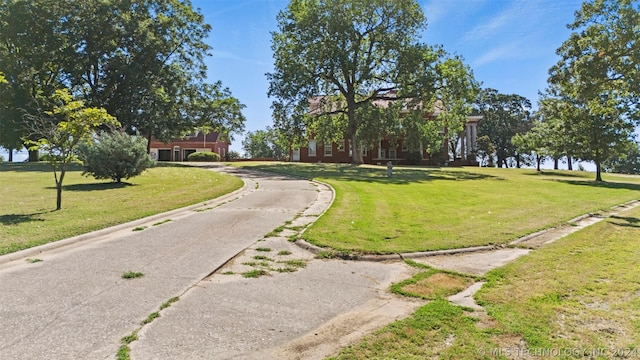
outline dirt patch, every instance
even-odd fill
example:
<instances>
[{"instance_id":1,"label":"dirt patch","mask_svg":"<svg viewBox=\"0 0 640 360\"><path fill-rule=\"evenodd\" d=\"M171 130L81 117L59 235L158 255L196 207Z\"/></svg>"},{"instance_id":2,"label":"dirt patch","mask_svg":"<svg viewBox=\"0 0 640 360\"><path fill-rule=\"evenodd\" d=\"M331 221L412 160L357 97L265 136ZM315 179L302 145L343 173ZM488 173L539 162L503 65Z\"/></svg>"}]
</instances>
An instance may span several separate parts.
<instances>
[{"instance_id":1,"label":"dirt patch","mask_svg":"<svg viewBox=\"0 0 640 360\"><path fill-rule=\"evenodd\" d=\"M445 273L437 273L415 283L403 287L403 290L425 298L434 298L438 296L444 296L460 292L475 281L471 278L447 274Z\"/></svg>"}]
</instances>

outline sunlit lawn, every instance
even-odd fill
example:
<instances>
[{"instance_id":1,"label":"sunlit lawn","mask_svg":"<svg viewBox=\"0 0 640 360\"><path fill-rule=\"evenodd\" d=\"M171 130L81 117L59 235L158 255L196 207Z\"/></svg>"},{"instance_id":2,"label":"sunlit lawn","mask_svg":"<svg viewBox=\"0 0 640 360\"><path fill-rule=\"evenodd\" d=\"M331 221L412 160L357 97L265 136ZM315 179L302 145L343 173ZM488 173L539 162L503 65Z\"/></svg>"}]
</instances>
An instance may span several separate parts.
<instances>
[{"instance_id":1,"label":"sunlit lawn","mask_svg":"<svg viewBox=\"0 0 640 360\"><path fill-rule=\"evenodd\" d=\"M493 244L503 244L524 235L565 222L579 215L598 211L640 197L640 177L627 177L605 174L606 183L594 183L593 174L584 172L550 171L538 173L534 170L479 168L425 168L395 167L393 178L387 179L385 167L336 164L244 163L243 167L290 174L320 180L332 186L336 192L335 204L304 235L306 240L315 244L349 252L386 253L434 250Z\"/></svg>"},{"instance_id":2,"label":"sunlit lawn","mask_svg":"<svg viewBox=\"0 0 640 360\"><path fill-rule=\"evenodd\" d=\"M55 211L56 194L54 178L50 166L45 163L32 164L26 163L2 163L0 167L0 254L6 253L61 239L204 201L220 196L241 187L243 183L240 179L205 169L182 167L155 167L136 177L129 179L124 185L82 176L80 167L73 167L67 174L63 182L62 210Z\"/></svg>"},{"instance_id":3,"label":"sunlit lawn","mask_svg":"<svg viewBox=\"0 0 640 360\"><path fill-rule=\"evenodd\" d=\"M640 208L635 208L538 249L506 266L486 275L488 281L475 297L487 311L489 316L472 313L445 300L447 293L421 307L411 316L388 325L354 344L341 350L336 359L516 359L520 358L589 359L640 358L640 243ZM441 291L439 282L433 281L429 293ZM416 278L424 274L442 274L432 269L419 274Z\"/></svg>"}]
</instances>

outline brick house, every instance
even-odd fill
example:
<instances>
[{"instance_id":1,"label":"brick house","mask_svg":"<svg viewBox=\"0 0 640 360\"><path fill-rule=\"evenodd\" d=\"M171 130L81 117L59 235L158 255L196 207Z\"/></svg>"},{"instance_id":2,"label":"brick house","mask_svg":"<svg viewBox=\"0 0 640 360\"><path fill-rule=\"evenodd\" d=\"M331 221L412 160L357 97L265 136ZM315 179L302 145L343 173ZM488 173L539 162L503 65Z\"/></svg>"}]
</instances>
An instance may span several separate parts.
<instances>
[{"instance_id":1,"label":"brick house","mask_svg":"<svg viewBox=\"0 0 640 360\"><path fill-rule=\"evenodd\" d=\"M173 139L167 143L162 142L152 138L150 146L150 155L154 160L161 161L186 161L189 154L196 152L213 152L219 154L222 160L226 159L229 149L229 142L221 140L219 133L213 132L206 134L197 131L193 134L189 134L177 139Z\"/></svg>"},{"instance_id":2,"label":"brick house","mask_svg":"<svg viewBox=\"0 0 640 360\"><path fill-rule=\"evenodd\" d=\"M433 157L424 149L420 149L420 165L440 165L447 164L456 166L471 165L478 165L474 155L477 148L477 125L482 116L468 116L465 128L461 134L456 147L461 155L461 158L449 158L449 140L445 139L441 151ZM350 163L352 159L352 147L348 139L343 139L335 143L326 144L311 138L307 145L290 151L290 160L296 162L309 162ZM390 161L395 164L410 164L408 156L411 152L405 145L402 137L393 144L387 137L371 148L362 150L363 163L383 165ZM428 121L442 113L437 103L433 112L425 114L424 119ZM310 114L317 110L319 101L310 101ZM387 106L388 102L384 101L375 101L376 106ZM443 129L443 137L447 130Z\"/></svg>"}]
</instances>

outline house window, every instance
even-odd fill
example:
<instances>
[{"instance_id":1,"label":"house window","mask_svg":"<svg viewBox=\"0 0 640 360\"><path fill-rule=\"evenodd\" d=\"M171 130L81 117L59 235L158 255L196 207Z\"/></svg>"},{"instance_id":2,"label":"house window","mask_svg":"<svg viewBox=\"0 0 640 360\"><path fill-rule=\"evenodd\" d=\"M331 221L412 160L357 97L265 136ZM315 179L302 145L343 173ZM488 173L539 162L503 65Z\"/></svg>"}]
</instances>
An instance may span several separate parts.
<instances>
[{"instance_id":1,"label":"house window","mask_svg":"<svg viewBox=\"0 0 640 360\"><path fill-rule=\"evenodd\" d=\"M396 158L396 149L389 149L389 158L394 159Z\"/></svg>"},{"instance_id":2,"label":"house window","mask_svg":"<svg viewBox=\"0 0 640 360\"><path fill-rule=\"evenodd\" d=\"M330 143L328 144L324 144L324 156L330 157L331 155L332 157L332 144Z\"/></svg>"},{"instance_id":3,"label":"house window","mask_svg":"<svg viewBox=\"0 0 640 360\"><path fill-rule=\"evenodd\" d=\"M384 149L379 149L379 158L383 159L386 158L386 150Z\"/></svg>"},{"instance_id":4,"label":"house window","mask_svg":"<svg viewBox=\"0 0 640 360\"><path fill-rule=\"evenodd\" d=\"M338 146L338 151L342 151L341 152L345 151L345 141L346 140L343 139L339 140L337 144Z\"/></svg>"},{"instance_id":5,"label":"house window","mask_svg":"<svg viewBox=\"0 0 640 360\"><path fill-rule=\"evenodd\" d=\"M403 139L402 146L402 148L401 148L403 152L407 152L408 150L408 148L406 143Z\"/></svg>"},{"instance_id":6,"label":"house window","mask_svg":"<svg viewBox=\"0 0 640 360\"><path fill-rule=\"evenodd\" d=\"M314 140L310 140L309 143L308 152L308 156L311 157L315 157L316 155L316 141Z\"/></svg>"}]
</instances>

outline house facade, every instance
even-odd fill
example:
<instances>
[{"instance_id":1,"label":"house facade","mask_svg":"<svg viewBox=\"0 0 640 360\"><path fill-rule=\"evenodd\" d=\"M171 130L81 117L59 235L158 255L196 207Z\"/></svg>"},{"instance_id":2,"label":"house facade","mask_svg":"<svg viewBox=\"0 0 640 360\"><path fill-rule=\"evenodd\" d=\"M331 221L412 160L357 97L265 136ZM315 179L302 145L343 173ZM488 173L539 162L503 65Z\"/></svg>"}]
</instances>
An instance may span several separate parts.
<instances>
[{"instance_id":1,"label":"house facade","mask_svg":"<svg viewBox=\"0 0 640 360\"><path fill-rule=\"evenodd\" d=\"M387 137L371 148L363 148L362 163L382 165L390 161L395 164L446 165L460 166L471 165L478 165L474 155L477 150L477 123L483 118L480 116L468 116L465 126L455 147L460 155L452 158L449 154L449 140L445 139L441 150L430 154L421 147L418 158L416 151L409 151L402 138L392 141ZM336 143L323 143L311 138L305 146L291 150L290 159L294 162L314 162L351 163L353 154L352 145L348 139L340 140ZM317 98L310 101L310 114L318 112L321 105L321 98ZM424 115L425 122L439 115L442 111L436 102L434 111ZM374 106L388 107L389 101L379 100L374 102ZM443 129L443 137L447 130Z\"/></svg>"},{"instance_id":2,"label":"house facade","mask_svg":"<svg viewBox=\"0 0 640 360\"><path fill-rule=\"evenodd\" d=\"M167 143L162 142L152 138L150 146L150 156L157 161L175 161L177 162L186 161L189 154L196 152L213 152L219 154L221 159L225 159L229 150L229 142L220 140L219 132L212 132L207 134L200 132L196 132L185 136L181 138L173 139Z\"/></svg>"}]
</instances>

